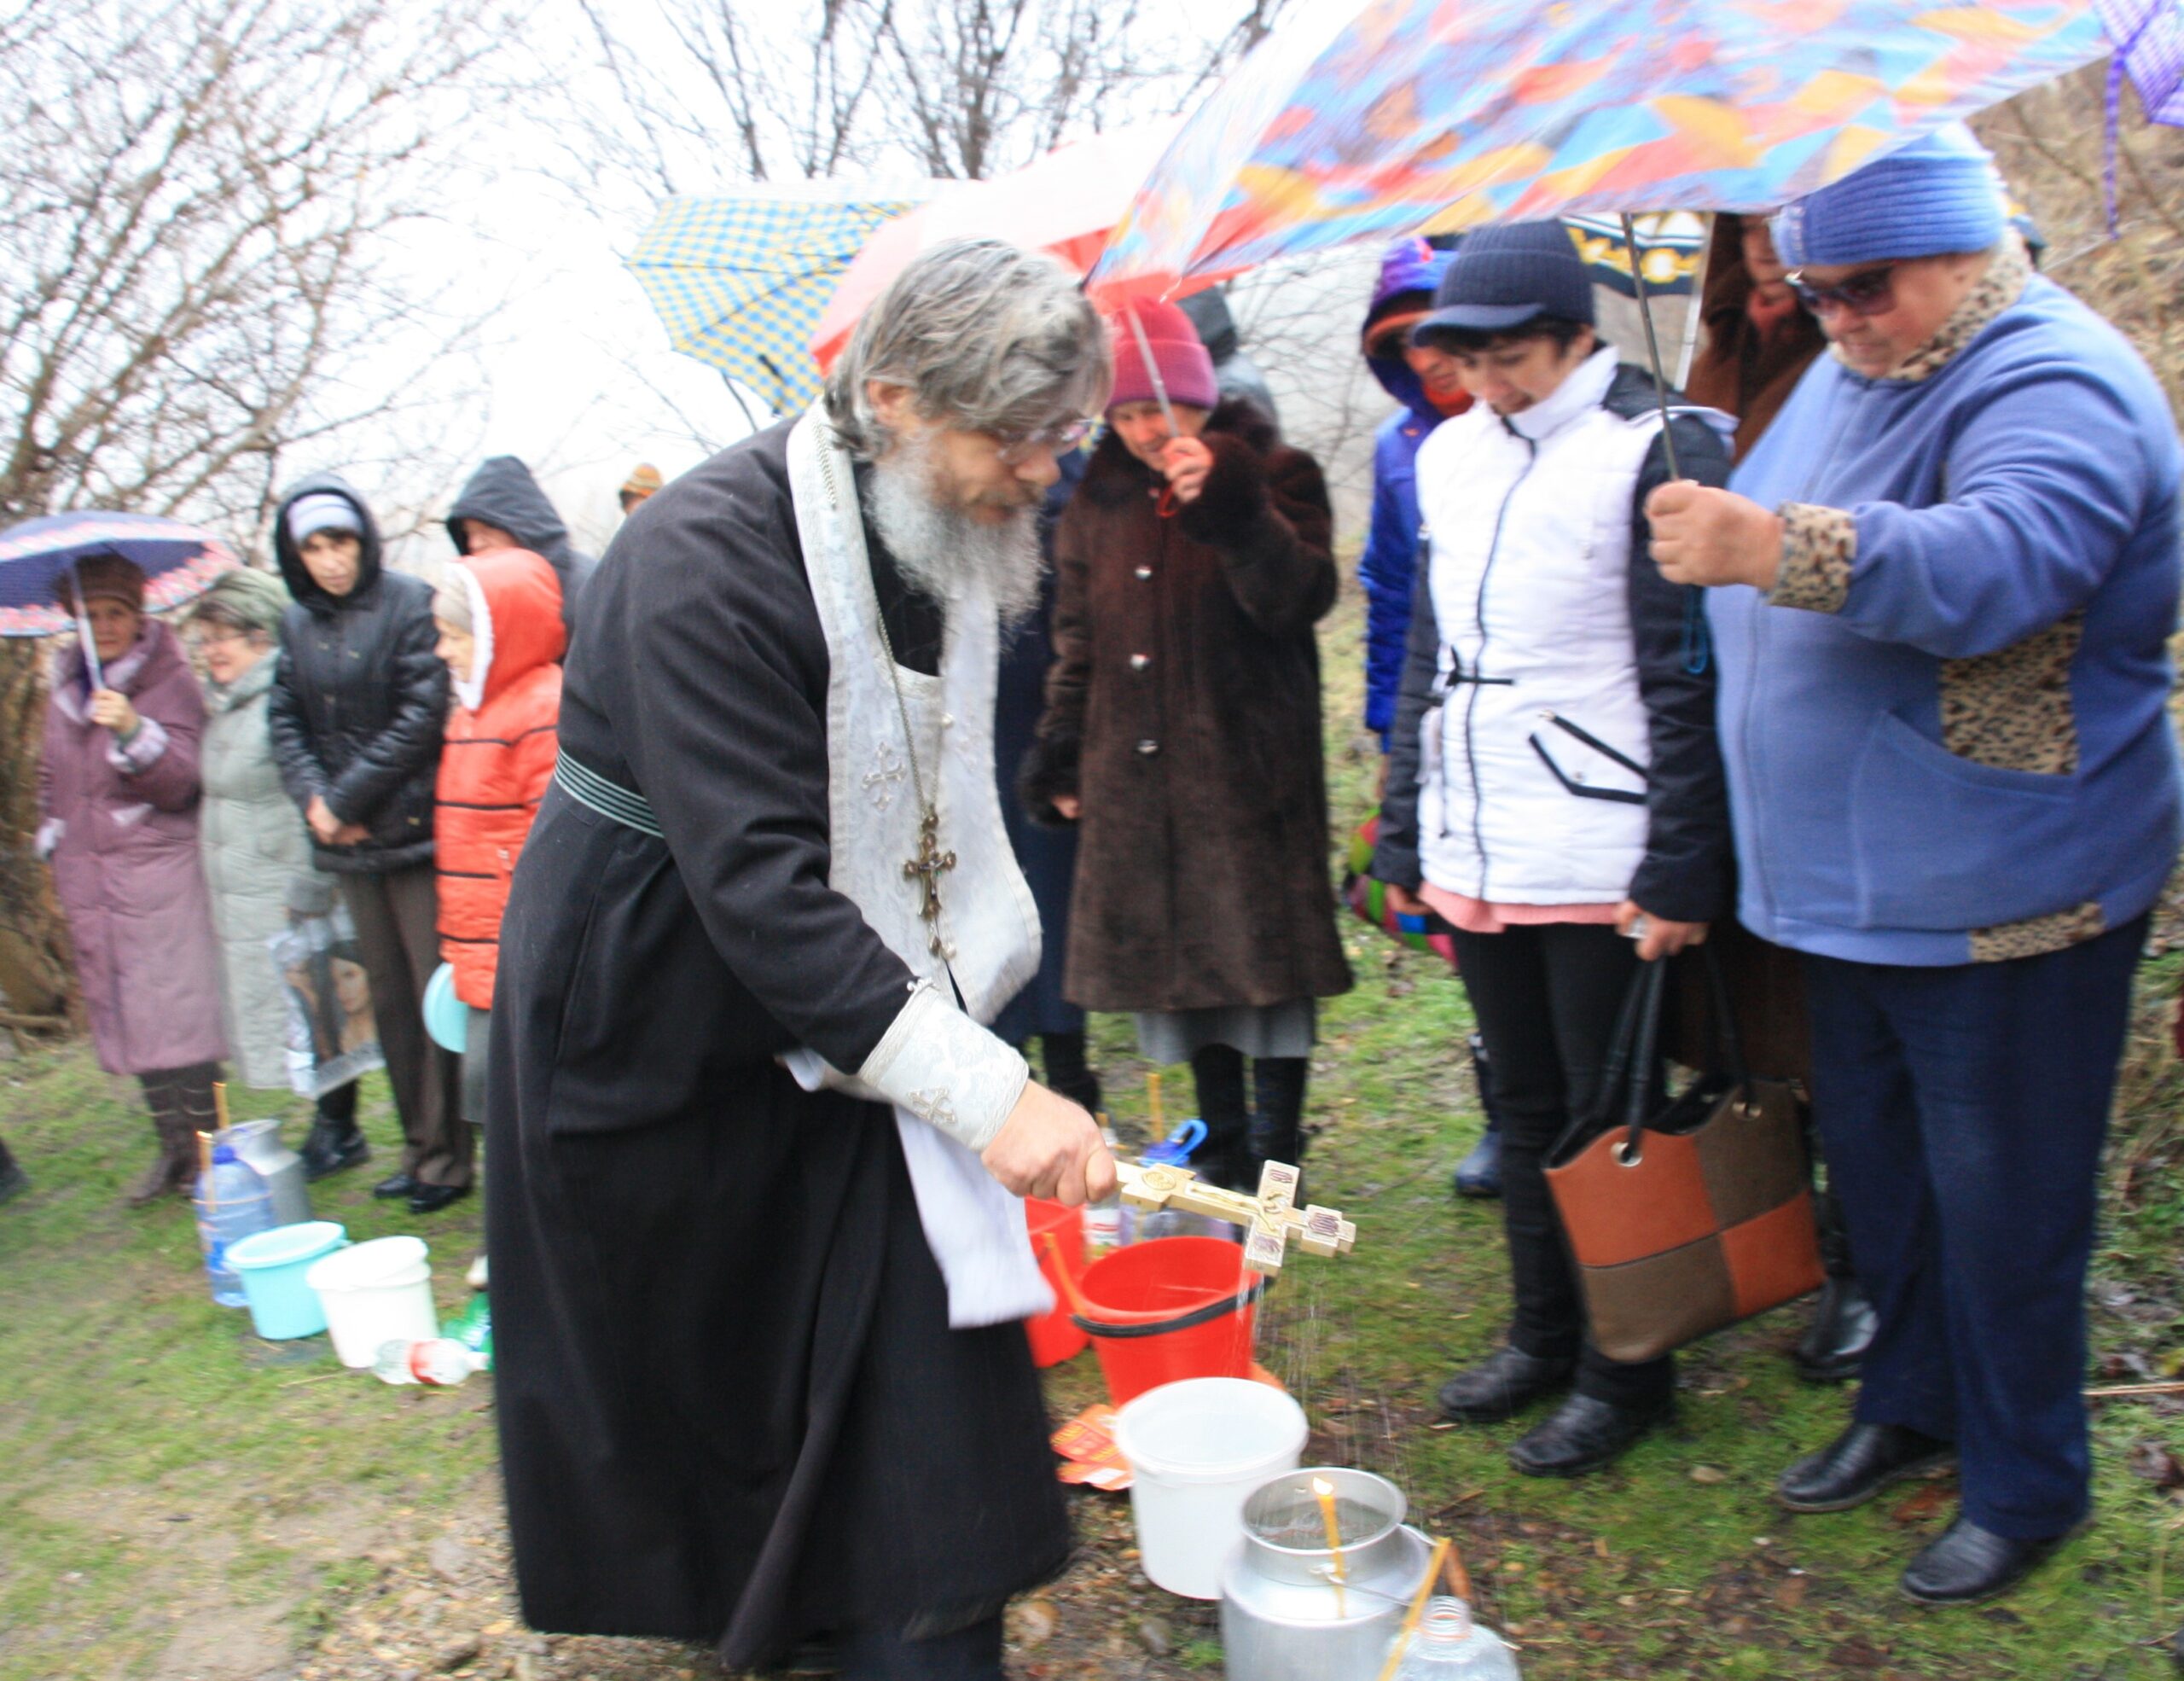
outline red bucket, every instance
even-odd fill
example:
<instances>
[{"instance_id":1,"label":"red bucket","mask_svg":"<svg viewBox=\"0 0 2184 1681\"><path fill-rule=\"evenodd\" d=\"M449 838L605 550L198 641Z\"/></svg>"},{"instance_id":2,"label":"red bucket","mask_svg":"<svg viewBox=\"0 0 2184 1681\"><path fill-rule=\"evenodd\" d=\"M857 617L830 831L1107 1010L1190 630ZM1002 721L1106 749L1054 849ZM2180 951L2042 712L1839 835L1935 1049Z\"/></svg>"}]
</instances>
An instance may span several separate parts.
<instances>
[{"instance_id":1,"label":"red bucket","mask_svg":"<svg viewBox=\"0 0 2184 1681\"><path fill-rule=\"evenodd\" d=\"M1118 1249L1086 1267L1078 1286L1075 1324L1091 1337L1113 1405L1120 1407L1139 1394L1165 1383L1192 1378L1251 1376L1256 1305L1268 1281L1244 1269L1241 1244L1205 1236L1156 1238Z\"/></svg>"},{"instance_id":2,"label":"red bucket","mask_svg":"<svg viewBox=\"0 0 2184 1681\"><path fill-rule=\"evenodd\" d=\"M1025 1322L1035 1365L1044 1370L1080 1353L1088 1344L1088 1335L1074 1323L1069 1310L1075 1284L1086 1268L1082 1210L1042 1199L1025 1199L1028 1230L1042 1272L1056 1297L1055 1307L1047 1314ZM1060 1269L1067 1268L1066 1278Z\"/></svg>"}]
</instances>

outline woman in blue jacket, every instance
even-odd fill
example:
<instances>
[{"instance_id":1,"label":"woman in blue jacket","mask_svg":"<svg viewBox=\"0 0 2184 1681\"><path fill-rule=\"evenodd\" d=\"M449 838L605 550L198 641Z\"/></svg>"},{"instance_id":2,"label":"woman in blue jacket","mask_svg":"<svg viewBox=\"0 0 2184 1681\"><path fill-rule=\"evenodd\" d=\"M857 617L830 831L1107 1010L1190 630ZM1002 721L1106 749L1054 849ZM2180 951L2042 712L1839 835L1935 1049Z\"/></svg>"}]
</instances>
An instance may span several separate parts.
<instances>
[{"instance_id":1,"label":"woman in blue jacket","mask_svg":"<svg viewBox=\"0 0 2184 1681\"><path fill-rule=\"evenodd\" d=\"M2088 1509L2082 1293L2095 1216L2095 1176L2136 961L2179 840L2179 782L2165 640L2177 619L2180 447L2161 390L2135 351L2088 307L2030 270L1987 154L1957 125L1792 205L1774 220L1774 243L1835 349L1811 369L1727 491L1670 484L1652 497L1653 554L1670 579L1707 585L1721 682L1721 729L1740 868L1740 920L1760 936L1804 952L1814 1028L1815 1102L1861 1275L1879 1314L1852 1428L1784 1473L1780 1496L1794 1510L1839 1510L1913 1470L1955 1457L1962 1473L1960 1515L1906 1570L1902 1585L1920 1601L1959 1603L2001 1592L2048 1552Z\"/></svg>"}]
</instances>

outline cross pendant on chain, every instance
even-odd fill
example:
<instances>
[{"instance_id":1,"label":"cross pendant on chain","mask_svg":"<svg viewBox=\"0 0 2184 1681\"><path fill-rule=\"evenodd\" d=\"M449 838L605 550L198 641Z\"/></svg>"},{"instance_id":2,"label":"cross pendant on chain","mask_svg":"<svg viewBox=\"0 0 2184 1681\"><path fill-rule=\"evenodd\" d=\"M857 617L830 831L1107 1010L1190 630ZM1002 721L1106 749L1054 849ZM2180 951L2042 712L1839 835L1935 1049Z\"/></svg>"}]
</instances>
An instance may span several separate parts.
<instances>
[{"instance_id":1,"label":"cross pendant on chain","mask_svg":"<svg viewBox=\"0 0 2184 1681\"><path fill-rule=\"evenodd\" d=\"M940 934L939 921L942 907L938 882L940 873L955 869L957 857L952 850L943 852L938 846L937 808L928 806L921 819L918 854L903 865L904 878L920 882L922 898L919 917L928 925L928 951L935 957L944 957L949 955Z\"/></svg>"}]
</instances>

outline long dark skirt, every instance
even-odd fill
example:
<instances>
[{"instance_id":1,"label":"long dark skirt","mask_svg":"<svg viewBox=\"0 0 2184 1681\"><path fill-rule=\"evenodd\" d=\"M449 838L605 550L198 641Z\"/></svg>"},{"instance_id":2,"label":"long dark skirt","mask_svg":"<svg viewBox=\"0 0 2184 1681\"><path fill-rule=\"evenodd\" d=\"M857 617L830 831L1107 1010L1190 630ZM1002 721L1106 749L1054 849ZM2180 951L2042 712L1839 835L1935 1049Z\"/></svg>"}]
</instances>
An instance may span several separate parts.
<instances>
[{"instance_id":1,"label":"long dark skirt","mask_svg":"<svg viewBox=\"0 0 2184 1681\"><path fill-rule=\"evenodd\" d=\"M806 1096L777 1067L756 1067L717 1110L621 1132L496 1138L489 1217L502 1460L526 1619L543 1630L717 1639L731 1666L765 1661L804 1636L856 1625L932 1633L974 1621L1063 1567L1071 1541L1022 1329L947 1329L944 1286L921 1231L891 1114L835 1095Z\"/></svg>"}]
</instances>

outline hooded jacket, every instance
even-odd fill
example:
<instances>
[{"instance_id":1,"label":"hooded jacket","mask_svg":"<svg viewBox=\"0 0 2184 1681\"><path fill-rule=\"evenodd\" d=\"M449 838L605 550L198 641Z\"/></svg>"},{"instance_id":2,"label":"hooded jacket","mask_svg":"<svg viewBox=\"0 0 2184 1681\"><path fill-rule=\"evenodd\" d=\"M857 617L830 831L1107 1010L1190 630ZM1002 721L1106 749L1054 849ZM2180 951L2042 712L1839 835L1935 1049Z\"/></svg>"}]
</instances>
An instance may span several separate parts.
<instances>
[{"instance_id":1,"label":"hooded jacket","mask_svg":"<svg viewBox=\"0 0 2184 1681\"><path fill-rule=\"evenodd\" d=\"M465 521L474 519L509 532L524 549L545 558L555 573L561 596L561 617L565 631L572 631L576 603L597 563L595 558L572 547L566 524L526 464L514 456L487 458L473 474L451 509L445 522L458 555L467 555Z\"/></svg>"},{"instance_id":2,"label":"hooded jacket","mask_svg":"<svg viewBox=\"0 0 2184 1681\"><path fill-rule=\"evenodd\" d=\"M418 577L383 570L380 536L361 497L339 477L322 475L304 480L284 497L274 522L275 550L282 574L294 601L280 622L281 647L267 707L268 730L283 784L300 811L322 795L338 820L363 825L369 836L355 846L312 847L319 868L340 873L383 874L429 861L433 854L433 792L449 694L447 671L435 654L431 587ZM313 581L288 531L288 511L299 496L324 492L340 495L355 508L363 551L357 584L346 596L330 596Z\"/></svg>"},{"instance_id":3,"label":"hooded jacket","mask_svg":"<svg viewBox=\"0 0 2184 1681\"><path fill-rule=\"evenodd\" d=\"M459 563L450 573L469 593L473 643L471 676L456 683L458 704L448 721L437 784L439 931L457 998L476 1009L491 1009L500 926L515 864L555 770L565 638L559 583L543 557L526 550L498 550Z\"/></svg>"},{"instance_id":4,"label":"hooded jacket","mask_svg":"<svg viewBox=\"0 0 2184 1681\"><path fill-rule=\"evenodd\" d=\"M1368 597L1366 724L1387 744L1403 675L1420 526L1415 479L1415 457L1426 436L1446 417L1428 398L1421 382L1403 356L1368 356L1366 364L1378 382L1402 406L1380 423L1375 435L1372 515L1368 538L1358 563L1357 578ZM1368 340L1377 323L1401 311L1414 296L1421 308L1429 305L1452 253L1435 250L1419 240L1404 240L1391 248L1383 264L1361 333Z\"/></svg>"}]
</instances>

